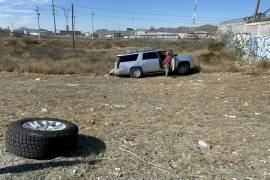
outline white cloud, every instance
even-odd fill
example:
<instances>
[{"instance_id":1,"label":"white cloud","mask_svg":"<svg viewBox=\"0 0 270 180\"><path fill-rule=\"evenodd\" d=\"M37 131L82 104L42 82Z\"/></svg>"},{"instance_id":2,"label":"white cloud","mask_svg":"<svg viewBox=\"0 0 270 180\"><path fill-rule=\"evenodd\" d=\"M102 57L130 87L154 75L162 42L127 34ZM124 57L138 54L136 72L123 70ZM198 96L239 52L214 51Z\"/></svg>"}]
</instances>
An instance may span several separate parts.
<instances>
[{"instance_id":1,"label":"white cloud","mask_svg":"<svg viewBox=\"0 0 270 180\"><path fill-rule=\"evenodd\" d=\"M8 18L13 17L11 15L7 14L0 14L0 18Z\"/></svg>"},{"instance_id":2,"label":"white cloud","mask_svg":"<svg viewBox=\"0 0 270 180\"><path fill-rule=\"evenodd\" d=\"M48 0L16 0L14 1L10 4L15 5L25 5L23 4L28 5L32 5L30 4L35 5L44 4L50 1ZM1 0L5 2L6 1L8 0Z\"/></svg>"},{"instance_id":3,"label":"white cloud","mask_svg":"<svg viewBox=\"0 0 270 180\"><path fill-rule=\"evenodd\" d=\"M31 26L35 25L36 13L35 15L34 8L37 6L41 6L49 2L49 0L0 0L0 26L5 26L8 24L13 23L17 26Z\"/></svg>"}]
</instances>

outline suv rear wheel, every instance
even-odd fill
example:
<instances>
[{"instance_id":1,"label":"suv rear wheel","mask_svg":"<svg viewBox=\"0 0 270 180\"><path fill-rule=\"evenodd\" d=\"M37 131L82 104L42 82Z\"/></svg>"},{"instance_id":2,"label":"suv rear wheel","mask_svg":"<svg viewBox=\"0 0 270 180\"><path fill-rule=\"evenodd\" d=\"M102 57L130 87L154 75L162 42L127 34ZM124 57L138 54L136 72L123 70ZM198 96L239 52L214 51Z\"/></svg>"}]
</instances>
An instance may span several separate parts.
<instances>
[{"instance_id":1,"label":"suv rear wheel","mask_svg":"<svg viewBox=\"0 0 270 180\"><path fill-rule=\"evenodd\" d=\"M135 68L131 68L130 73L130 77L133 78L141 78L143 74L142 69L139 67L133 67Z\"/></svg>"},{"instance_id":2,"label":"suv rear wheel","mask_svg":"<svg viewBox=\"0 0 270 180\"><path fill-rule=\"evenodd\" d=\"M179 75L183 75L188 73L190 69L190 66L188 62L183 62L179 64L177 70L177 72Z\"/></svg>"}]
</instances>

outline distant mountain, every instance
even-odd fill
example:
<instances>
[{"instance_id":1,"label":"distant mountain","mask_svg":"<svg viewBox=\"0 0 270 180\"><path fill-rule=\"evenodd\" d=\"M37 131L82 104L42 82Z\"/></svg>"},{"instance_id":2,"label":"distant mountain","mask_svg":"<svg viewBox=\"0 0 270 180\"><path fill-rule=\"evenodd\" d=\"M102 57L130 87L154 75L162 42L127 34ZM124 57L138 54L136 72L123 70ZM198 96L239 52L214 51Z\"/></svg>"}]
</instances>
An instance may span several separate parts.
<instances>
[{"instance_id":1,"label":"distant mountain","mask_svg":"<svg viewBox=\"0 0 270 180\"><path fill-rule=\"evenodd\" d=\"M150 27L150 32L160 32L177 33L186 33L190 32L190 27L189 27L179 26L181 27L173 28L161 27L157 29L153 28L155 27ZM118 32L122 33L125 36L130 34L132 32L128 31L118 31L114 30L98 29L100 30L96 30L95 33L100 36L104 36L110 34L112 34ZM205 31L211 33L211 32L215 32L219 29L218 28L217 26L209 25L203 25L195 28L195 31Z\"/></svg>"},{"instance_id":2,"label":"distant mountain","mask_svg":"<svg viewBox=\"0 0 270 180\"><path fill-rule=\"evenodd\" d=\"M24 27L22 27L20 28L15 30L15 31L22 32L27 31L25 32L32 33L38 33L39 31L38 29L32 29ZM48 30L44 29L40 29L40 33L41 32L45 33L43 32L50 32Z\"/></svg>"},{"instance_id":3,"label":"distant mountain","mask_svg":"<svg viewBox=\"0 0 270 180\"><path fill-rule=\"evenodd\" d=\"M189 27L179 26L181 27L173 28L165 28L163 27L156 29L156 31L161 32L179 33L186 33L190 32L190 27ZM217 26L209 25L203 25L201 26L195 27L195 31L205 31L211 33L211 32L215 32L219 29L218 28Z\"/></svg>"}]
</instances>

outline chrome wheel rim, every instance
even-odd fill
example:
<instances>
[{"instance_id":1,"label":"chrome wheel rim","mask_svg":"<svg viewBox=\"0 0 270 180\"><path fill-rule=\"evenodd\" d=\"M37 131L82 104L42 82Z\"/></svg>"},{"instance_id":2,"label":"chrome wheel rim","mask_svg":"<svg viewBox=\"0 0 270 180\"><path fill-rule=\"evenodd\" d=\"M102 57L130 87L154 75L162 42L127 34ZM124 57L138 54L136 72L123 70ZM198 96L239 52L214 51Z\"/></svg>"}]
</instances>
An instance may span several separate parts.
<instances>
[{"instance_id":1,"label":"chrome wheel rim","mask_svg":"<svg viewBox=\"0 0 270 180\"><path fill-rule=\"evenodd\" d=\"M134 77L138 78L139 76L140 78L141 73L142 72L138 69L136 69L133 71Z\"/></svg>"},{"instance_id":2,"label":"chrome wheel rim","mask_svg":"<svg viewBox=\"0 0 270 180\"><path fill-rule=\"evenodd\" d=\"M40 131L58 131L62 130L66 128L66 125L61 122L57 121L45 120L37 120L35 121L30 121L23 123L23 128L28 129Z\"/></svg>"}]
</instances>

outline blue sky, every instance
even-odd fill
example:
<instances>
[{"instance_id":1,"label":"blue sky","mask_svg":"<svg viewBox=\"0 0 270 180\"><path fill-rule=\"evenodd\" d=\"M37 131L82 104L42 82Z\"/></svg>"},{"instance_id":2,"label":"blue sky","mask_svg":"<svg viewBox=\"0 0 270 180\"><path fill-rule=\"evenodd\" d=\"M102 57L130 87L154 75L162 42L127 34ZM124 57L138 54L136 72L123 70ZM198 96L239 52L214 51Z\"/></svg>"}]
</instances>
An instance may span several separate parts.
<instances>
[{"instance_id":1,"label":"blue sky","mask_svg":"<svg viewBox=\"0 0 270 180\"><path fill-rule=\"evenodd\" d=\"M105 28L112 29L119 29L123 30L128 27L133 28L149 28L150 26L159 27L167 27L190 26L194 0L169 0L165 1L155 0L138 0L134 1L122 0L116 0L112 1L106 0L55 0L56 8L56 15L57 29L64 29L65 25L65 19L62 7L70 8L70 4L74 2L76 21L76 28L85 32L91 31L91 13L94 12L94 25L95 29ZM33 28L37 28L37 17L34 9L38 6L40 7L41 19L40 23L42 28L53 30L53 20L51 10L51 0L0 0L0 27L19 27L24 26ZM217 24L222 21L247 16L253 14L255 9L256 0L197 0L199 1L197 13L198 18L197 25L208 24ZM260 10L264 11L270 7L270 0L261 0L261 5Z\"/></svg>"}]
</instances>

